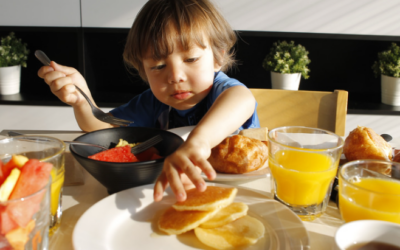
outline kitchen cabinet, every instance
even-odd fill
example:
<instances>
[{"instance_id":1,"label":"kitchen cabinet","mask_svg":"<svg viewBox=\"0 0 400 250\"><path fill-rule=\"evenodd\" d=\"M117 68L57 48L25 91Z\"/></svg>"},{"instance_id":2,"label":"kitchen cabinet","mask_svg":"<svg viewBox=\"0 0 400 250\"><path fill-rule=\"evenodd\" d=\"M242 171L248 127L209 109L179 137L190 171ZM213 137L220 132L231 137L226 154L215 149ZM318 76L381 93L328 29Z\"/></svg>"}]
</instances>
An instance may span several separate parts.
<instances>
[{"instance_id":1,"label":"kitchen cabinet","mask_svg":"<svg viewBox=\"0 0 400 250\"><path fill-rule=\"evenodd\" d=\"M34 26L55 27L53 26L62 27L81 27L80 10L80 0L37 0L33 1L29 0L5 0L0 2L0 26Z\"/></svg>"}]
</instances>

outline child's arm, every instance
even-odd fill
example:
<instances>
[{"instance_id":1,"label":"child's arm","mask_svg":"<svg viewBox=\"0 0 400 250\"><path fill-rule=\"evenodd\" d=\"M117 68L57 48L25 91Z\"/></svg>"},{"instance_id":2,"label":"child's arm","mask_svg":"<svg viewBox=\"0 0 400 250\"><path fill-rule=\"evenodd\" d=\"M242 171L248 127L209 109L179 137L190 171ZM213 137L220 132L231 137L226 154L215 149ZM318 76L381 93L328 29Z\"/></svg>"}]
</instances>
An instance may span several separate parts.
<instances>
[{"instance_id":1,"label":"child's arm","mask_svg":"<svg viewBox=\"0 0 400 250\"><path fill-rule=\"evenodd\" d=\"M60 65L52 61L50 66L44 66L39 69L38 74L39 77L44 79L49 86L53 94L57 96L61 101L73 107L75 116L79 126L82 130L87 132L105 128L110 128L112 125L100 121L93 116L90 106L85 99L76 89L74 85L76 85L84 91L94 103L94 101L88 88L85 80L81 74L76 69Z\"/></svg>"},{"instance_id":2,"label":"child's arm","mask_svg":"<svg viewBox=\"0 0 400 250\"><path fill-rule=\"evenodd\" d=\"M184 187L186 183L182 183L181 178L181 174L185 174L196 187L199 191L203 191L207 188L205 182L196 168L196 166L202 170L210 180L214 179L216 174L214 170L207 160L211 153L211 149L242 125L253 113L255 109L255 99L250 91L245 86L234 86L224 91L216 100L210 109L190 134L186 141L172 154L165 159L164 163L163 170L156 182L154 190L154 201L161 201L163 193L169 183L178 201L184 201L186 198L186 193Z\"/></svg>"}]
</instances>

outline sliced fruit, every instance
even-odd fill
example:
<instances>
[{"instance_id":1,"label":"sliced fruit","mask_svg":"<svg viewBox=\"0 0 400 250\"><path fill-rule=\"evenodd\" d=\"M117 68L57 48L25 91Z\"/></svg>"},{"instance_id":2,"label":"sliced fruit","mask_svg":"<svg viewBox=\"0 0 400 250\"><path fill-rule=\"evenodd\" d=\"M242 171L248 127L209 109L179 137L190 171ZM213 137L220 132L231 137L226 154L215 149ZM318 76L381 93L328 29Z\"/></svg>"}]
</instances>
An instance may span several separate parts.
<instances>
[{"instance_id":1,"label":"sliced fruit","mask_svg":"<svg viewBox=\"0 0 400 250\"><path fill-rule=\"evenodd\" d=\"M8 206L4 207L3 205L0 209L0 232L3 236L4 235L10 231L18 227L18 224L13 220L12 220L7 212L7 210Z\"/></svg>"},{"instance_id":2,"label":"sliced fruit","mask_svg":"<svg viewBox=\"0 0 400 250\"><path fill-rule=\"evenodd\" d=\"M22 228L23 227L20 227L9 232L5 235L5 236L9 243L13 248L15 250L24 250L25 246L29 239L29 235L35 225L35 221L34 220L30 220L26 227Z\"/></svg>"},{"instance_id":3,"label":"sliced fruit","mask_svg":"<svg viewBox=\"0 0 400 250\"><path fill-rule=\"evenodd\" d=\"M7 201L17 182L19 178L21 172L18 168L14 168L4 182L0 187L0 202L4 202Z\"/></svg>"},{"instance_id":4,"label":"sliced fruit","mask_svg":"<svg viewBox=\"0 0 400 250\"><path fill-rule=\"evenodd\" d=\"M3 183L10 173L14 168L20 168L24 166L24 165L28 160L29 159L25 156L21 155L12 155L11 159L6 163L2 166L1 170L0 179L0 185Z\"/></svg>"},{"instance_id":5,"label":"sliced fruit","mask_svg":"<svg viewBox=\"0 0 400 250\"><path fill-rule=\"evenodd\" d=\"M137 162L138 160L135 155L131 153L131 146L127 145L122 147L113 148L100 152L88 157L88 158L101 161L112 162Z\"/></svg>"},{"instance_id":6,"label":"sliced fruit","mask_svg":"<svg viewBox=\"0 0 400 250\"><path fill-rule=\"evenodd\" d=\"M136 156L139 161L143 161L154 160L153 157L153 155L159 155L159 151L154 147L152 147L138 154L136 154ZM157 159L156 157L155 159Z\"/></svg>"},{"instance_id":7,"label":"sliced fruit","mask_svg":"<svg viewBox=\"0 0 400 250\"><path fill-rule=\"evenodd\" d=\"M16 199L26 197L23 201L12 203L9 204L6 210L7 213L10 217L13 220L21 227L25 227L35 213L39 210L41 201L45 193L38 194L33 196L28 196L37 192L45 186L49 180L51 170L53 166L51 163L41 162L35 159L30 159L23 167L21 170L21 173L13 191L8 199Z\"/></svg>"}]
</instances>

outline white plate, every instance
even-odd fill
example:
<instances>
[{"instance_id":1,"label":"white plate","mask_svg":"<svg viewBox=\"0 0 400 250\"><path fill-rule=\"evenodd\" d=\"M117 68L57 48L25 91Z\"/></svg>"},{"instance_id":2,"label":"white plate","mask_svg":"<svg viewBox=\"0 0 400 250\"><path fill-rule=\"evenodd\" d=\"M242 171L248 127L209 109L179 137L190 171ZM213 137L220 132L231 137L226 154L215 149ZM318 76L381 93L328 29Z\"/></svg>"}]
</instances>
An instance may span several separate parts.
<instances>
[{"instance_id":1,"label":"white plate","mask_svg":"<svg viewBox=\"0 0 400 250\"><path fill-rule=\"evenodd\" d=\"M73 245L75 250L84 250L91 249L102 250L149 249L153 250L164 249L211 249L199 241L192 231L176 236L170 236L160 233L154 223L161 212L175 203L175 198L169 188L163 200L157 203L153 202L153 184L130 189L108 196L91 207L81 216L74 229L73 236ZM301 220L295 214L282 204L269 198L263 194L239 187L235 201L249 204L249 215L259 219L264 225L266 229L265 236L252 246L246 249L309 249L310 245L309 236ZM208 183L208 185L225 186L220 184Z\"/></svg>"},{"instance_id":2,"label":"white plate","mask_svg":"<svg viewBox=\"0 0 400 250\"><path fill-rule=\"evenodd\" d=\"M268 161L263 167L255 171L243 174L229 174L217 173L216 177L213 181L225 182L240 181L256 179L269 177L270 173L270 170L268 166ZM186 126L188 127L183 127L167 130L174 133L180 136L181 136L185 141L192 130L195 126ZM202 177L207 180L207 178L204 173L202 173Z\"/></svg>"}]
</instances>

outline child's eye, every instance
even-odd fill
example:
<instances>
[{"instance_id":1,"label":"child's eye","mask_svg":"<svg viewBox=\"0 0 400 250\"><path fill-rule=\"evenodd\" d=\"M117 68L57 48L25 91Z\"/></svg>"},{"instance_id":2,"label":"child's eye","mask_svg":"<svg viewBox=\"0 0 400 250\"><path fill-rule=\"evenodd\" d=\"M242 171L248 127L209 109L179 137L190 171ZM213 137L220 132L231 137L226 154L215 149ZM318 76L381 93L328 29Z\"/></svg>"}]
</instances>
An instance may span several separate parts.
<instances>
[{"instance_id":1,"label":"child's eye","mask_svg":"<svg viewBox=\"0 0 400 250\"><path fill-rule=\"evenodd\" d=\"M153 70L160 70L164 68L165 66L165 64L160 64L162 65L158 65L151 68Z\"/></svg>"},{"instance_id":2,"label":"child's eye","mask_svg":"<svg viewBox=\"0 0 400 250\"><path fill-rule=\"evenodd\" d=\"M190 58L185 61L187 62L195 62L200 59L198 58Z\"/></svg>"}]
</instances>

